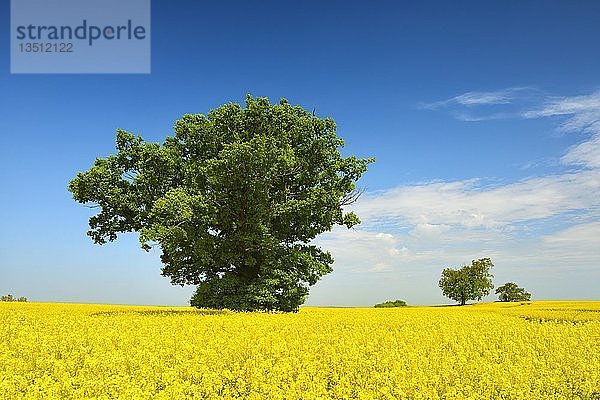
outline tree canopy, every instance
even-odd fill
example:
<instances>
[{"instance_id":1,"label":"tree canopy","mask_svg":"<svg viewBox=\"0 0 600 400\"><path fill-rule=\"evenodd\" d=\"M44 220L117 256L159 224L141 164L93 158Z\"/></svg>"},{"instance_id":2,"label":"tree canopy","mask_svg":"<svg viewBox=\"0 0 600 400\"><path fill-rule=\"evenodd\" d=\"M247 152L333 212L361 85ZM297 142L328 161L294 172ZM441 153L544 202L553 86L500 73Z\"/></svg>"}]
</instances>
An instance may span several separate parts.
<instances>
[{"instance_id":1,"label":"tree canopy","mask_svg":"<svg viewBox=\"0 0 600 400\"><path fill-rule=\"evenodd\" d=\"M337 225L353 226L361 222L353 212L344 212L343 207L355 201L358 195L354 184L374 160L341 156L340 149L345 142L336 135L336 123L330 118L320 118L298 106L293 106L283 99L274 106L266 99L247 96L245 107L230 102L206 114L187 114L175 123L174 136L166 138L163 144L146 142L139 136L118 129L116 136L116 154L97 159L89 170L78 173L68 186L75 200L96 207L100 212L90 218L88 234L97 245L116 240L119 233L139 232L142 249L148 250L155 246L161 249L162 274L178 285L198 285L190 304L199 307L245 310L272 310L295 311L305 300L309 287L332 270L333 257L329 253L309 243L313 238Z\"/></svg>"},{"instance_id":2,"label":"tree canopy","mask_svg":"<svg viewBox=\"0 0 600 400\"><path fill-rule=\"evenodd\" d=\"M493 264L490 258L483 258L481 259L472 261L471 265L465 266L459 269L455 269L447 268L443 270L439 285L444 296L459 302L463 305L470 300L481 300L481 298L489 294L490 290L494 287L491 280L493 276L490 272Z\"/></svg>"},{"instance_id":3,"label":"tree canopy","mask_svg":"<svg viewBox=\"0 0 600 400\"><path fill-rule=\"evenodd\" d=\"M495 292L497 294L499 294L499 300L503 302L531 301L531 294L524 289L520 287L515 283L512 282L508 282L503 285L497 288Z\"/></svg>"}]
</instances>

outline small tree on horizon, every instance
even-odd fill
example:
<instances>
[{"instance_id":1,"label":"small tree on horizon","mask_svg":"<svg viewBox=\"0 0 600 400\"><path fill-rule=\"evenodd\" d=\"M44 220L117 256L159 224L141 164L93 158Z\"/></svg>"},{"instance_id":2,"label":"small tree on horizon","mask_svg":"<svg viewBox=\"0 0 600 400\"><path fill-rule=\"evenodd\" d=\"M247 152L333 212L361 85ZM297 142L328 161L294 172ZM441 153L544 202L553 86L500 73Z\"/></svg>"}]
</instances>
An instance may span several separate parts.
<instances>
[{"instance_id":1,"label":"small tree on horizon","mask_svg":"<svg viewBox=\"0 0 600 400\"><path fill-rule=\"evenodd\" d=\"M490 293L491 289L494 287L491 280L493 276L490 272L493 264L490 258L483 258L481 259L472 261L471 265L465 266L459 269L455 269L447 268L442 271L442 275L438 284L442 291L443 295L464 305L470 300L479 300Z\"/></svg>"},{"instance_id":2,"label":"small tree on horizon","mask_svg":"<svg viewBox=\"0 0 600 400\"><path fill-rule=\"evenodd\" d=\"M497 288L495 292L497 294L499 294L499 300L502 302L508 302L531 301L531 294L524 289L520 287L515 283L511 282L508 282L503 285Z\"/></svg>"}]
</instances>

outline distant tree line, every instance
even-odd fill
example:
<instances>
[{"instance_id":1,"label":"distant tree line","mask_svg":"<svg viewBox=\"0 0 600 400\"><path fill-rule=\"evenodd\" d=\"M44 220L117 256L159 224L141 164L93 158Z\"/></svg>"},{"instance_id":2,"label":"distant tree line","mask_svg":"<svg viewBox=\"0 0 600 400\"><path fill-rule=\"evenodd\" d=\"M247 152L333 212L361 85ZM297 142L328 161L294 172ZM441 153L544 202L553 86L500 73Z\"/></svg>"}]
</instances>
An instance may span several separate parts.
<instances>
[{"instance_id":1,"label":"distant tree line","mask_svg":"<svg viewBox=\"0 0 600 400\"><path fill-rule=\"evenodd\" d=\"M5 302L27 302L27 298L25 297L18 297L20 298L13 297L12 293L7 295L4 295L0 297L0 301Z\"/></svg>"}]
</instances>

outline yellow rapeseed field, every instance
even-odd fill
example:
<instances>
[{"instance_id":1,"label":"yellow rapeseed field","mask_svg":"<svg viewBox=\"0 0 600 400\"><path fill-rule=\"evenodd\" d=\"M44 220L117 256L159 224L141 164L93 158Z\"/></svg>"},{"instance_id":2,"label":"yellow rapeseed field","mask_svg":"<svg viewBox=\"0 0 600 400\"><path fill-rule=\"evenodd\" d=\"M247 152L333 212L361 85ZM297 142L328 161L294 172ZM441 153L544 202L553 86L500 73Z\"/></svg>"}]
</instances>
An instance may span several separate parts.
<instances>
[{"instance_id":1,"label":"yellow rapeseed field","mask_svg":"<svg viewBox=\"0 0 600 400\"><path fill-rule=\"evenodd\" d=\"M410 307L398 309L357 309L303 308L298 314L238 313L179 308L26 303L0 303L0 399L176 399L185 398L220 399L491 399L600 399L600 302L540 302L527 303L497 303L458 307Z\"/></svg>"}]
</instances>

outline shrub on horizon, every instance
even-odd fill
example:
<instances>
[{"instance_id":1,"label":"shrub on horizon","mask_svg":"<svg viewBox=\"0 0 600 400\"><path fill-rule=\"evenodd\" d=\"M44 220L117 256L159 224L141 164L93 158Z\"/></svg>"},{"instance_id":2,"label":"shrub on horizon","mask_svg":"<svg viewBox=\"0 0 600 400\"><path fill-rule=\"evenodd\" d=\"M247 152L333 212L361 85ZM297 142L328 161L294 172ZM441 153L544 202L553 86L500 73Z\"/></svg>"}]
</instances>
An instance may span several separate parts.
<instances>
[{"instance_id":1,"label":"shrub on horizon","mask_svg":"<svg viewBox=\"0 0 600 400\"><path fill-rule=\"evenodd\" d=\"M399 307L403 307L408 306L406 302L402 300L397 300L393 301L388 301L374 305L375 308L386 308Z\"/></svg>"}]
</instances>

